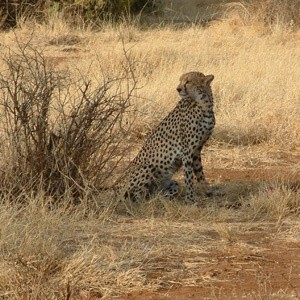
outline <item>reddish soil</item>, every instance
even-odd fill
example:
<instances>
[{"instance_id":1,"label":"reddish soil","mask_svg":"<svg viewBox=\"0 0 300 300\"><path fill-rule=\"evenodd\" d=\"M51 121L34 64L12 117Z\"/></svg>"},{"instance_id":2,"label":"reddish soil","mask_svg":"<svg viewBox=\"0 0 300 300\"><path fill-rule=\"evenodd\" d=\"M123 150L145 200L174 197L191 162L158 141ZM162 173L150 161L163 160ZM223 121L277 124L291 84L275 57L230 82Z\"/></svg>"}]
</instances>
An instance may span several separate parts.
<instances>
[{"instance_id":1,"label":"reddish soil","mask_svg":"<svg viewBox=\"0 0 300 300\"><path fill-rule=\"evenodd\" d=\"M236 241L215 251L204 254L199 259L207 258L208 263L198 273L199 283L192 286L182 287L174 285L171 289L153 292L143 291L137 291L122 296L117 300L165 300L170 299L174 300L225 299L300 299L300 241L288 241L275 237L276 226L271 224L268 228L253 228L253 232L249 232L236 236ZM265 181L281 181L288 182L299 189L300 175L293 173L289 167L273 167L266 169L261 168L236 170L230 169L222 169L206 170L207 178L211 181L217 177L219 183L234 182L244 182L249 183Z\"/></svg>"},{"instance_id":2,"label":"reddish soil","mask_svg":"<svg viewBox=\"0 0 300 300\"><path fill-rule=\"evenodd\" d=\"M168 288L163 287L157 291L145 291L141 290L132 292L113 299L120 300L181 300L224 299L236 300L245 299L300 299L300 235L295 239L286 236L281 233L288 232L295 227L292 222L280 226L275 223L249 223L245 225L241 223L238 233L234 235L234 241L223 242L219 236L213 236L208 230L207 234L213 240L220 240L219 247L211 249L206 252L187 255L186 253L170 258L166 257L163 261L164 268L148 270L148 279L164 278L164 274L176 265L176 260L194 263L205 261L205 263L197 265L190 275L195 279L190 286L182 286L175 281L173 287L168 283ZM239 169L206 169L206 174L209 181L218 183L219 187L239 183L246 185L264 181L277 182L287 182L296 192L300 187L300 172L296 173L288 166L271 166L267 168ZM90 296L76 298L77 300L95 300L101 298Z\"/></svg>"},{"instance_id":3,"label":"reddish soil","mask_svg":"<svg viewBox=\"0 0 300 300\"><path fill-rule=\"evenodd\" d=\"M220 169L206 170L206 175L209 181L215 181L216 179L221 182L251 182L272 181L276 180L283 181L296 181L300 180L300 172L296 173L291 170L291 168L285 167L274 167L272 168L266 168L244 169Z\"/></svg>"},{"instance_id":4,"label":"reddish soil","mask_svg":"<svg viewBox=\"0 0 300 300\"><path fill-rule=\"evenodd\" d=\"M271 236L263 232L259 235L256 231L255 234L237 238L239 241L238 245L229 245L225 248L214 253L209 253L209 262L203 269L199 270L199 283L197 286L183 287L175 287L169 290L163 290L155 292L146 292L140 291L131 293L118 299L122 300L165 300L169 299L178 300L190 299L188 300L211 299L300 299L300 242L294 243L292 242L288 243L281 241L272 241ZM259 245L259 252L254 245ZM253 247L249 246L251 241Z\"/></svg>"}]
</instances>

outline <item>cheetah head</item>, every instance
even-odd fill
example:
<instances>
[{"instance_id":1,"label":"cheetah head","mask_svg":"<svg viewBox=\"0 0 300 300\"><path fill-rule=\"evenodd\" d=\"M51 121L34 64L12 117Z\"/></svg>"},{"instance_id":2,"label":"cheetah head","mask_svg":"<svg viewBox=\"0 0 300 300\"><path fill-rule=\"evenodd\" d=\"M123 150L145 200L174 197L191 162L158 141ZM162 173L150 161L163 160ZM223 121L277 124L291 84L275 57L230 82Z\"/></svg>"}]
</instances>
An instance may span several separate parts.
<instances>
[{"instance_id":1,"label":"cheetah head","mask_svg":"<svg viewBox=\"0 0 300 300\"><path fill-rule=\"evenodd\" d=\"M181 98L191 98L198 101L204 100L208 99L208 94L212 93L211 92L210 84L214 78L214 76L213 75L209 75L205 76L203 73L197 72L190 72L183 74L180 78L180 82L177 88L177 90Z\"/></svg>"}]
</instances>

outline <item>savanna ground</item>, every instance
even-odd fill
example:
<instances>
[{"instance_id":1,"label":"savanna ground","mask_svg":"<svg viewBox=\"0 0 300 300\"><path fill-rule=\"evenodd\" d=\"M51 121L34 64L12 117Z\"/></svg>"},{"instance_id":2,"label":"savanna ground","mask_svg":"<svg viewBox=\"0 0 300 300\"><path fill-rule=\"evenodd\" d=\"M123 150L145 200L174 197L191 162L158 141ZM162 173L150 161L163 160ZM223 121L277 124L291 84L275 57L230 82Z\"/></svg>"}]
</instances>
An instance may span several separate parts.
<instances>
[{"instance_id":1,"label":"savanna ground","mask_svg":"<svg viewBox=\"0 0 300 300\"><path fill-rule=\"evenodd\" d=\"M11 201L13 192L2 195L0 214L0 299L7 299L206 299L300 299L300 163L300 31L291 24L274 23L271 27L247 20L240 13L212 23L206 28L195 25L175 29L171 26L141 29L133 24L107 25L100 31L72 29L61 18L47 25L39 25L26 22L15 30L0 33L1 52L6 53L8 48L17 52L20 44L29 43L32 48L41 50L48 63L58 70L68 70L97 82L104 76L113 78L122 72L124 56L134 62L134 72L138 85L131 104L134 109L132 133L124 142L133 146L123 157L124 164L131 160L152 128L173 108L178 100L175 88L182 73L193 70L215 75L213 86L217 124L213 135L203 152L203 163L209 183L222 191L219 196L207 197L198 189L199 205L186 205L181 196L169 202L158 195L151 199L133 205L118 200L109 190L85 195L77 205L73 204L67 199L52 207L51 198L42 193L22 194L22 203ZM9 156L2 152L1 159L2 168L8 164ZM5 72L5 63L0 69Z\"/></svg>"}]
</instances>

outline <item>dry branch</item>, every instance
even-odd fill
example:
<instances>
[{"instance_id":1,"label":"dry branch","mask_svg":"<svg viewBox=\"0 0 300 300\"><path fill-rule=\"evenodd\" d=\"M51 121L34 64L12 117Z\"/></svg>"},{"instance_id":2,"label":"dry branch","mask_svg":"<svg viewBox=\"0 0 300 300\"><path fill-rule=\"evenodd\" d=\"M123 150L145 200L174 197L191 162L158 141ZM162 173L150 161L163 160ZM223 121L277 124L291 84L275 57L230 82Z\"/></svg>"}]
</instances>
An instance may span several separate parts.
<instances>
[{"instance_id":1,"label":"dry branch","mask_svg":"<svg viewBox=\"0 0 300 300\"><path fill-rule=\"evenodd\" d=\"M101 188L103 184L111 179L112 173L119 163L124 153L124 148L120 151L121 146L131 127L131 123L124 124L125 117L130 107L130 102L137 85L137 81L134 74L133 64L125 49L124 54L123 73L113 78L107 78L102 72L102 83L96 86L92 81L81 76L79 80L72 79L71 74L66 72L58 72L49 66L43 53L27 45L23 46L19 44L18 54L11 51L3 58L7 71L0 75L0 85L1 95L0 104L4 122L3 126L6 147L2 148L3 154L11 158L7 166L2 171L0 186L2 190L7 189L8 182L14 182L18 190L28 189L36 191L41 189L51 196L60 197L68 193L77 198L83 194L89 187Z\"/></svg>"}]
</instances>

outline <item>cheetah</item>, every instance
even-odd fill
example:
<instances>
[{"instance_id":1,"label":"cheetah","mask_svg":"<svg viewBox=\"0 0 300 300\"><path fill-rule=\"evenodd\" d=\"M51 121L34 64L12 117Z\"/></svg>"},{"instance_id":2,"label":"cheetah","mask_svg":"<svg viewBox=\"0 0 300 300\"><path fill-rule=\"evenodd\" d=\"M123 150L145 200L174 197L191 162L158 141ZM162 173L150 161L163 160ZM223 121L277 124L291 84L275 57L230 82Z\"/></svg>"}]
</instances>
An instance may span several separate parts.
<instances>
[{"instance_id":1,"label":"cheetah","mask_svg":"<svg viewBox=\"0 0 300 300\"><path fill-rule=\"evenodd\" d=\"M142 148L131 164L129 178L129 185L124 197L134 201L149 196L156 190L162 191L163 195L167 197L174 197L178 192L178 183L172 177L183 165L186 188L185 202L195 202L195 195L193 185L194 174L198 183L205 183L205 178L201 161L201 151L204 145L211 135L215 125L215 119L213 107L213 97L211 87L211 83L214 78L214 75L205 75L199 72L190 72L182 75L177 90L181 98L176 106L161 122L148 138L145 142Z\"/></svg>"}]
</instances>

